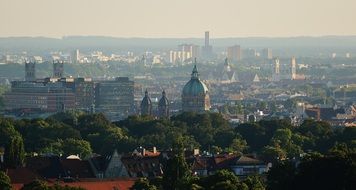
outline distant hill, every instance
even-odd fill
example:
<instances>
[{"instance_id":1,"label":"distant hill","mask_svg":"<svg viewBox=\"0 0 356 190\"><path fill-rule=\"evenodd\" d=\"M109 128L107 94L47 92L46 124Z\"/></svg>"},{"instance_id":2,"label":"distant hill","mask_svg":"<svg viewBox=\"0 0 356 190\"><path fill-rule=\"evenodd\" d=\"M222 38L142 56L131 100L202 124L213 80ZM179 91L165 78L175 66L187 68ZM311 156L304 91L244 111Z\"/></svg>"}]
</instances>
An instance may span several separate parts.
<instances>
[{"instance_id":1,"label":"distant hill","mask_svg":"<svg viewBox=\"0 0 356 190\"><path fill-rule=\"evenodd\" d=\"M0 38L0 53L5 51L29 51L33 53L41 53L53 50L71 51L74 49L79 49L83 51L101 50L107 53L131 51L141 52L149 50L150 51L158 51L176 48L178 44L187 43L191 43L199 45L203 45L205 39L201 38L123 38L96 36L68 36L59 39L42 37L18 37ZM256 37L244 38L219 38L211 39L211 43L215 51L224 50L226 47L238 44L242 46L242 48L253 48L260 49L268 47L273 48L274 52L279 52L279 54L292 54L296 53L302 55L322 53L328 53L338 51L341 53L348 52L356 53L356 36L325 36L323 37L299 37L277 38Z\"/></svg>"}]
</instances>

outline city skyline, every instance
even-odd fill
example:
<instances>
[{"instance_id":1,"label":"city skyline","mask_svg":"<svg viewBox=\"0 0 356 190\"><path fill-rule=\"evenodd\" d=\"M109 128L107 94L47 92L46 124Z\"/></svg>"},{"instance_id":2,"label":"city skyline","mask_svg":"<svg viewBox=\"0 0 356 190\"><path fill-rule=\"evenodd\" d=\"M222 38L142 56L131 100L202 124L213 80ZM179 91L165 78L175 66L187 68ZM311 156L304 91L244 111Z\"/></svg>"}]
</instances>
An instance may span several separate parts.
<instances>
[{"instance_id":1,"label":"city skyline","mask_svg":"<svg viewBox=\"0 0 356 190\"><path fill-rule=\"evenodd\" d=\"M176 1L166 1L162 0L142 1L137 0L127 1L116 1L112 0L94 1L78 0L74 1L64 0L60 1L56 0L51 1L39 0L28 1L12 0L3 0L0 4L4 9L0 13L0 21L3 27L0 33L0 37L39 36L59 38L65 36L110 36L114 37L173 38L201 37L204 31L210 31L212 38L239 37L282 37L305 36L356 35L356 26L352 25L352 19L356 17L352 7L356 7L356 2L351 0L336 1L332 0L324 1L320 0L310 1L305 0L297 1L287 0L289 1L277 0L265 1L227 0L222 2L210 0L206 1L201 0L191 1L186 0Z\"/></svg>"}]
</instances>

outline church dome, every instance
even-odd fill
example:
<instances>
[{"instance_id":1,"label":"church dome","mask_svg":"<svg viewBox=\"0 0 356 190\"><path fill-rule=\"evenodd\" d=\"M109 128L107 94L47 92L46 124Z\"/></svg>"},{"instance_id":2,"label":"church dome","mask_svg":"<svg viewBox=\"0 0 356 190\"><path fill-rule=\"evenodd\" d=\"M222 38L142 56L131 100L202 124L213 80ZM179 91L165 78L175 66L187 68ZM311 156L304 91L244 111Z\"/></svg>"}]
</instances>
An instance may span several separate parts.
<instances>
[{"instance_id":1,"label":"church dome","mask_svg":"<svg viewBox=\"0 0 356 190\"><path fill-rule=\"evenodd\" d=\"M162 106L168 106L169 104L169 102L166 96L166 94L164 90L162 93L162 96L160 100L159 99L159 104L157 105Z\"/></svg>"},{"instance_id":2,"label":"church dome","mask_svg":"<svg viewBox=\"0 0 356 190\"><path fill-rule=\"evenodd\" d=\"M195 65L192 72L190 81L184 86L183 91L183 95L186 96L197 96L202 95L206 93L207 93L208 89L205 84L201 81L200 81L199 77L199 73L198 73L196 65Z\"/></svg>"},{"instance_id":3,"label":"church dome","mask_svg":"<svg viewBox=\"0 0 356 190\"><path fill-rule=\"evenodd\" d=\"M142 99L141 106L148 106L152 104L150 97L148 96L148 92L146 89L145 93L145 97Z\"/></svg>"}]
</instances>

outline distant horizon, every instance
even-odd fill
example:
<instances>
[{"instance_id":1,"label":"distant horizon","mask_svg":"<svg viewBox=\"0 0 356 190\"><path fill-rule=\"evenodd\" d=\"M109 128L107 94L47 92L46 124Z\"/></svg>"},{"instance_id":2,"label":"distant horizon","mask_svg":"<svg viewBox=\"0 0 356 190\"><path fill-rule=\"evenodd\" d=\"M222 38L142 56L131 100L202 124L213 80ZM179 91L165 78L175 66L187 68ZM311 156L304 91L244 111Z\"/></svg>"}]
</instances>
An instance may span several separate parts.
<instances>
[{"instance_id":1,"label":"distant horizon","mask_svg":"<svg viewBox=\"0 0 356 190\"><path fill-rule=\"evenodd\" d=\"M27 36L0 36L0 38L41 38L58 39L62 39L70 37L91 37L112 38L133 39L204 39L203 35L198 37L194 36L190 37L179 37L175 36L169 37L165 36L165 37L158 37L153 36L149 37L139 36L133 36L129 37L121 36L99 35L66 35L57 37L51 36L44 36L38 35L40 36L33 36L29 35ZM233 36L219 37L215 37L210 35L210 39L220 39L239 38L268 38L272 39L273 38L317 38L338 37L356 37L356 34L344 35L335 35L331 34L329 35L307 35L287 36Z\"/></svg>"}]
</instances>

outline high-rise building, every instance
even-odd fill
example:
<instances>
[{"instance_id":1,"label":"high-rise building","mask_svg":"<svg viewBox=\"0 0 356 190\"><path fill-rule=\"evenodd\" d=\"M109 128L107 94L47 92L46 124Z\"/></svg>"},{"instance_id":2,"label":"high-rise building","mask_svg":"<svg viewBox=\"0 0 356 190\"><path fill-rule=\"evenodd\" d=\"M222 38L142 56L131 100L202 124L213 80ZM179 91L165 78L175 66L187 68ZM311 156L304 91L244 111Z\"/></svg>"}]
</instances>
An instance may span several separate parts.
<instances>
[{"instance_id":1,"label":"high-rise building","mask_svg":"<svg viewBox=\"0 0 356 190\"><path fill-rule=\"evenodd\" d=\"M189 52L190 56L190 57L194 58L199 57L199 46L192 44L182 44L178 46L178 50L184 52Z\"/></svg>"},{"instance_id":2,"label":"high-rise building","mask_svg":"<svg viewBox=\"0 0 356 190\"><path fill-rule=\"evenodd\" d=\"M87 112L92 112L93 110L91 109L95 108L95 84L92 80L91 78L75 78L73 84L73 91L75 95L75 106L76 110L79 110Z\"/></svg>"},{"instance_id":3,"label":"high-rise building","mask_svg":"<svg viewBox=\"0 0 356 190\"><path fill-rule=\"evenodd\" d=\"M77 49L73 51L71 55L71 62L74 63L79 63L80 59L80 53L78 49Z\"/></svg>"},{"instance_id":4,"label":"high-rise building","mask_svg":"<svg viewBox=\"0 0 356 190\"><path fill-rule=\"evenodd\" d=\"M141 102L140 109L141 107L141 115L144 116L148 116L152 115L152 102L148 94L148 92L146 89L145 94L145 95Z\"/></svg>"},{"instance_id":5,"label":"high-rise building","mask_svg":"<svg viewBox=\"0 0 356 190\"><path fill-rule=\"evenodd\" d=\"M53 61L53 77L56 78L61 78L63 77L64 67L64 62L62 61Z\"/></svg>"},{"instance_id":6,"label":"high-rise building","mask_svg":"<svg viewBox=\"0 0 356 190\"><path fill-rule=\"evenodd\" d=\"M133 113L134 109L134 82L127 77L119 77L114 80L106 81L102 81L98 82L95 88L96 89L95 102L96 106L95 111L104 113L109 119L113 121L122 119Z\"/></svg>"},{"instance_id":7,"label":"high-rise building","mask_svg":"<svg viewBox=\"0 0 356 190\"><path fill-rule=\"evenodd\" d=\"M270 59L268 60L273 59L272 49L270 48L266 48L262 50L261 57L265 59Z\"/></svg>"},{"instance_id":8,"label":"high-rise building","mask_svg":"<svg viewBox=\"0 0 356 190\"><path fill-rule=\"evenodd\" d=\"M190 81L184 86L182 94L182 108L183 112L201 112L208 111L210 108L210 100L208 92L208 88L206 86L199 78L199 74L196 66L195 64L192 72Z\"/></svg>"},{"instance_id":9,"label":"high-rise building","mask_svg":"<svg viewBox=\"0 0 356 190\"><path fill-rule=\"evenodd\" d=\"M227 57L229 60L236 61L240 61L241 59L241 47L238 45L233 45L235 46L228 47L227 50Z\"/></svg>"},{"instance_id":10,"label":"high-rise building","mask_svg":"<svg viewBox=\"0 0 356 190\"><path fill-rule=\"evenodd\" d=\"M52 82L49 80L39 82L33 81L13 81L11 84L11 90L4 95L5 103L5 110L10 113L22 114L27 113L27 114L34 113L46 113L61 112L69 109L75 109L75 95L72 90L65 85L65 83L59 82Z\"/></svg>"},{"instance_id":11,"label":"high-rise building","mask_svg":"<svg viewBox=\"0 0 356 190\"><path fill-rule=\"evenodd\" d=\"M170 51L170 61L171 63L184 62L187 60L192 60L190 59L195 58L199 56L199 46L192 44L182 44L178 46L178 50L176 51Z\"/></svg>"},{"instance_id":12,"label":"high-rise building","mask_svg":"<svg viewBox=\"0 0 356 190\"><path fill-rule=\"evenodd\" d=\"M192 58L191 54L190 52L180 51L170 51L170 61L171 63L175 63L180 62L180 63L184 62L188 59Z\"/></svg>"},{"instance_id":13,"label":"high-rise building","mask_svg":"<svg viewBox=\"0 0 356 190\"><path fill-rule=\"evenodd\" d=\"M291 59L291 79L294 80L296 79L296 58L293 56Z\"/></svg>"},{"instance_id":14,"label":"high-rise building","mask_svg":"<svg viewBox=\"0 0 356 190\"><path fill-rule=\"evenodd\" d=\"M212 46L210 44L210 40L209 31L206 31L205 34L205 42L203 47L202 48L202 54L203 58L209 59L213 57L213 53Z\"/></svg>"},{"instance_id":15,"label":"high-rise building","mask_svg":"<svg viewBox=\"0 0 356 190\"><path fill-rule=\"evenodd\" d=\"M25 81L35 81L36 79L36 63L34 62L25 62Z\"/></svg>"}]
</instances>

